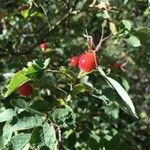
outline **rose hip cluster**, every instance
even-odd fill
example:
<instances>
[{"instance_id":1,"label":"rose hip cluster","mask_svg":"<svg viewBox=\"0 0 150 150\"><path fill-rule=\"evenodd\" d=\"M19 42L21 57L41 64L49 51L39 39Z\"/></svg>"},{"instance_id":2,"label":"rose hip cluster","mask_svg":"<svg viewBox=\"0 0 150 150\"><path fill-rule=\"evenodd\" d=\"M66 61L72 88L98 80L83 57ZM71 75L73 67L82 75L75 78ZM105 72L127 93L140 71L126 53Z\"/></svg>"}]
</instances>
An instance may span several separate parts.
<instances>
[{"instance_id":1,"label":"rose hip cluster","mask_svg":"<svg viewBox=\"0 0 150 150\"><path fill-rule=\"evenodd\" d=\"M97 46L95 46L93 40L92 36L87 35L89 34L84 35L87 39L88 50L84 53L80 55L74 56L71 58L70 63L71 66L78 68L82 71L87 73L92 71L97 68L98 60L99 60L97 56L98 51L101 49L101 46L103 42L104 41L110 37L110 35L107 37L103 38L104 36L104 29L102 26L102 35Z\"/></svg>"},{"instance_id":2,"label":"rose hip cluster","mask_svg":"<svg viewBox=\"0 0 150 150\"><path fill-rule=\"evenodd\" d=\"M90 72L94 69L96 68L97 64L97 60L95 52L91 50L92 51L87 51L87 52L78 56L73 56L70 61L70 65L74 67L79 67L80 70L84 72Z\"/></svg>"},{"instance_id":3,"label":"rose hip cluster","mask_svg":"<svg viewBox=\"0 0 150 150\"><path fill-rule=\"evenodd\" d=\"M104 31L103 31L104 29L102 28L102 35L98 44L95 48L94 44L93 39L91 36L85 35L87 38L88 50L84 53L80 55L73 56L70 61L70 65L77 68L78 67L81 71L89 73L88 72L94 71L92 70L96 69L98 62L97 52L100 50L102 42L108 38L109 36L103 39ZM28 83L24 83L24 84L20 86L18 90L20 95L25 96L31 96L33 92L33 90L32 86ZM42 42L39 46L40 49L45 50L49 47L47 42Z\"/></svg>"}]
</instances>

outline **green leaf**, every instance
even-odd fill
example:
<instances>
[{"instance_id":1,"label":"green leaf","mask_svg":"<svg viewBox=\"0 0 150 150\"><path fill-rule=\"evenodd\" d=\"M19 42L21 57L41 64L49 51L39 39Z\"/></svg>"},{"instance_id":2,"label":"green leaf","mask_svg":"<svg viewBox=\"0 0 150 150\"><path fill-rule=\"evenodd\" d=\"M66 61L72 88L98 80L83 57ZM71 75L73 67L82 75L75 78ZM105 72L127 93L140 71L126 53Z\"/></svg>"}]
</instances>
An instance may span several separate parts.
<instances>
[{"instance_id":1,"label":"green leaf","mask_svg":"<svg viewBox=\"0 0 150 150\"><path fill-rule=\"evenodd\" d=\"M109 27L111 31L112 34L115 35L117 34L117 29L115 23L111 22L109 22Z\"/></svg>"},{"instance_id":2,"label":"green leaf","mask_svg":"<svg viewBox=\"0 0 150 150\"><path fill-rule=\"evenodd\" d=\"M40 111L45 111L49 109L49 104L44 101L43 102L39 104L39 103L36 104L37 101L35 101L35 102L32 107L32 104L30 107L30 103L24 100L24 98L18 98L16 99L11 99L10 103L14 106L18 108L20 108L26 110L35 114L42 115L42 112ZM27 98L26 98L27 100L29 99Z\"/></svg>"},{"instance_id":3,"label":"green leaf","mask_svg":"<svg viewBox=\"0 0 150 150\"><path fill-rule=\"evenodd\" d=\"M78 93L82 93L88 91L92 91L93 89L94 88L90 88L92 87L85 84L81 83L76 85L75 85L72 91L72 93L74 96L80 94Z\"/></svg>"},{"instance_id":4,"label":"green leaf","mask_svg":"<svg viewBox=\"0 0 150 150\"><path fill-rule=\"evenodd\" d=\"M129 32L131 30L132 26L131 22L128 20L122 20L122 24L124 25L125 29L127 29Z\"/></svg>"},{"instance_id":5,"label":"green leaf","mask_svg":"<svg viewBox=\"0 0 150 150\"><path fill-rule=\"evenodd\" d=\"M103 101L105 101L103 102L107 105L109 101L109 99L104 95L98 95L92 94L92 96Z\"/></svg>"},{"instance_id":6,"label":"green leaf","mask_svg":"<svg viewBox=\"0 0 150 150\"><path fill-rule=\"evenodd\" d=\"M67 78L69 78L73 81L74 81L78 78L77 77L74 73L74 72L70 70L65 68L66 67L61 67L60 70L61 73L67 76L69 77Z\"/></svg>"},{"instance_id":7,"label":"green leaf","mask_svg":"<svg viewBox=\"0 0 150 150\"><path fill-rule=\"evenodd\" d=\"M8 96L13 92L21 85L24 83L25 83L31 80L31 79L25 76L26 71L24 70L20 70L22 71L17 72L12 78L10 82L7 86L7 91L5 95L3 96L7 97Z\"/></svg>"},{"instance_id":8,"label":"green leaf","mask_svg":"<svg viewBox=\"0 0 150 150\"><path fill-rule=\"evenodd\" d=\"M41 112L41 111L44 112L49 110L50 109L50 105L47 101L43 100L45 101L41 100L37 100L39 101L36 101L30 106L31 108Z\"/></svg>"},{"instance_id":9,"label":"green leaf","mask_svg":"<svg viewBox=\"0 0 150 150\"><path fill-rule=\"evenodd\" d=\"M71 129L64 133L65 135L64 136L65 142L68 148L70 149L74 149L75 143L76 145L76 140L77 136L76 138L76 132L75 132Z\"/></svg>"},{"instance_id":10,"label":"green leaf","mask_svg":"<svg viewBox=\"0 0 150 150\"><path fill-rule=\"evenodd\" d=\"M125 78L121 77L120 76L121 80L121 83L123 87L124 87L126 91L129 91L130 88L129 84Z\"/></svg>"},{"instance_id":11,"label":"green leaf","mask_svg":"<svg viewBox=\"0 0 150 150\"><path fill-rule=\"evenodd\" d=\"M18 98L16 99L11 99L10 103L14 106L19 108L26 109L27 109L29 105L28 102L27 102L22 98Z\"/></svg>"},{"instance_id":12,"label":"green leaf","mask_svg":"<svg viewBox=\"0 0 150 150\"><path fill-rule=\"evenodd\" d=\"M147 33L145 34L150 33L150 28L146 27L139 27L141 28L136 28L135 31L139 33Z\"/></svg>"},{"instance_id":13,"label":"green leaf","mask_svg":"<svg viewBox=\"0 0 150 150\"><path fill-rule=\"evenodd\" d=\"M29 14L30 9L28 9L21 12L21 13L24 18L27 18Z\"/></svg>"},{"instance_id":14,"label":"green leaf","mask_svg":"<svg viewBox=\"0 0 150 150\"><path fill-rule=\"evenodd\" d=\"M44 146L45 145L44 140L43 130L42 126L40 126L38 127L33 129L30 141L31 144L37 146L35 147L39 147L39 148Z\"/></svg>"},{"instance_id":15,"label":"green leaf","mask_svg":"<svg viewBox=\"0 0 150 150\"><path fill-rule=\"evenodd\" d=\"M35 80L41 77L43 74L44 73L42 69L33 64L33 65L28 67L26 70L25 76L33 80Z\"/></svg>"},{"instance_id":16,"label":"green leaf","mask_svg":"<svg viewBox=\"0 0 150 150\"><path fill-rule=\"evenodd\" d=\"M57 150L57 146L58 144L56 136L56 132L54 126L52 126L47 123L43 124L43 126L38 127L33 130L31 138L30 143L41 149L44 147L46 147L46 149L55 150Z\"/></svg>"},{"instance_id":17,"label":"green leaf","mask_svg":"<svg viewBox=\"0 0 150 150\"><path fill-rule=\"evenodd\" d=\"M69 106L65 105L64 107L55 109L53 113L52 112L52 116L56 123L61 126L65 128L66 127L68 127L75 124L75 114L74 116L73 111Z\"/></svg>"},{"instance_id":18,"label":"green leaf","mask_svg":"<svg viewBox=\"0 0 150 150\"><path fill-rule=\"evenodd\" d=\"M136 36L138 37L143 45L149 45L150 41L149 43L150 33L150 28L142 27L138 28L136 28L135 31Z\"/></svg>"},{"instance_id":19,"label":"green leaf","mask_svg":"<svg viewBox=\"0 0 150 150\"><path fill-rule=\"evenodd\" d=\"M110 107L106 107L104 110L106 114L110 117L112 118L110 119L118 119L119 117L119 109L120 108L116 107L117 106L113 103L108 106Z\"/></svg>"},{"instance_id":20,"label":"green leaf","mask_svg":"<svg viewBox=\"0 0 150 150\"><path fill-rule=\"evenodd\" d=\"M80 81L82 83L92 88L93 88L93 86L91 82L89 80L89 76L85 76L81 78Z\"/></svg>"},{"instance_id":21,"label":"green leaf","mask_svg":"<svg viewBox=\"0 0 150 150\"><path fill-rule=\"evenodd\" d=\"M50 62L50 58L49 58L44 61L44 62L40 60L36 60L36 62L34 59L32 63L31 61L31 65L34 65L38 67L36 68L42 69L46 69L48 66ZM29 64L30 64L30 63L29 62Z\"/></svg>"},{"instance_id":22,"label":"green leaf","mask_svg":"<svg viewBox=\"0 0 150 150\"><path fill-rule=\"evenodd\" d=\"M27 134L21 133L23 134L19 134L17 135L12 137L10 142L8 146L9 149L12 150L10 149L15 150L28 150L30 146L29 142L30 140L31 134Z\"/></svg>"},{"instance_id":23,"label":"green leaf","mask_svg":"<svg viewBox=\"0 0 150 150\"><path fill-rule=\"evenodd\" d=\"M141 46L141 42L140 41L136 36L132 35L129 35L131 36L127 39L126 40L130 45L134 47L138 47Z\"/></svg>"},{"instance_id":24,"label":"green leaf","mask_svg":"<svg viewBox=\"0 0 150 150\"><path fill-rule=\"evenodd\" d=\"M27 69L26 70L26 74L24 74L28 77L30 77L30 78L35 80L39 78L43 75L44 71L44 68L45 70L48 66L50 62L50 59L49 58L44 61L45 62L39 61L35 61L27 63L29 64L29 65Z\"/></svg>"},{"instance_id":25,"label":"green leaf","mask_svg":"<svg viewBox=\"0 0 150 150\"><path fill-rule=\"evenodd\" d=\"M46 146L50 148L50 150L57 150L57 146L58 144L56 136L56 132L54 126L51 126L47 123L46 122L43 126L44 139Z\"/></svg>"},{"instance_id":26,"label":"green leaf","mask_svg":"<svg viewBox=\"0 0 150 150\"><path fill-rule=\"evenodd\" d=\"M42 124L42 120L40 116L34 115L36 116L22 116L19 118L18 118L16 122L13 126L14 130L18 130L16 131L20 130L24 130L29 129L43 125Z\"/></svg>"},{"instance_id":27,"label":"green leaf","mask_svg":"<svg viewBox=\"0 0 150 150\"><path fill-rule=\"evenodd\" d=\"M3 136L0 136L0 149L4 149L5 145L4 144L4 140Z\"/></svg>"},{"instance_id":28,"label":"green leaf","mask_svg":"<svg viewBox=\"0 0 150 150\"><path fill-rule=\"evenodd\" d=\"M3 144L4 146L7 145L11 138L13 134L14 129L12 125L11 126L10 122L8 122L4 125L3 130L2 138L3 140Z\"/></svg>"},{"instance_id":29,"label":"green leaf","mask_svg":"<svg viewBox=\"0 0 150 150\"><path fill-rule=\"evenodd\" d=\"M124 5L126 5L127 4L129 0L124 0Z\"/></svg>"},{"instance_id":30,"label":"green leaf","mask_svg":"<svg viewBox=\"0 0 150 150\"><path fill-rule=\"evenodd\" d=\"M15 117L16 113L14 110L10 109L6 109L2 111L0 111L0 122L3 122L11 120L13 117L14 115Z\"/></svg>"},{"instance_id":31,"label":"green leaf","mask_svg":"<svg viewBox=\"0 0 150 150\"><path fill-rule=\"evenodd\" d=\"M33 80L40 78L43 75L44 71L42 70L46 69L46 66L47 68L50 61L50 59L46 59L44 62L40 61L36 61L30 62L28 63L28 67L16 73L11 79L7 86L7 90L5 94L4 93L4 97L7 97L8 96L18 88L18 87L27 82Z\"/></svg>"},{"instance_id":32,"label":"green leaf","mask_svg":"<svg viewBox=\"0 0 150 150\"><path fill-rule=\"evenodd\" d=\"M43 69L46 69L48 66L50 62L50 58L48 58L44 61L43 66L44 64Z\"/></svg>"},{"instance_id":33,"label":"green leaf","mask_svg":"<svg viewBox=\"0 0 150 150\"><path fill-rule=\"evenodd\" d=\"M106 105L110 103L110 101L113 101L115 96L114 91L109 87L104 88L101 92L101 90L96 89L96 94L92 94L92 96L96 98L104 101Z\"/></svg>"},{"instance_id":34,"label":"green leaf","mask_svg":"<svg viewBox=\"0 0 150 150\"><path fill-rule=\"evenodd\" d=\"M98 69L101 74L110 85L113 89L115 89L118 94L122 99L123 100L118 103L123 107L125 107L126 111L128 112L133 116L137 118L138 118L138 117L135 111L135 108L132 101L129 96L125 89L116 81L113 79L105 75L103 74L105 74L101 68L99 66Z\"/></svg>"}]
</instances>

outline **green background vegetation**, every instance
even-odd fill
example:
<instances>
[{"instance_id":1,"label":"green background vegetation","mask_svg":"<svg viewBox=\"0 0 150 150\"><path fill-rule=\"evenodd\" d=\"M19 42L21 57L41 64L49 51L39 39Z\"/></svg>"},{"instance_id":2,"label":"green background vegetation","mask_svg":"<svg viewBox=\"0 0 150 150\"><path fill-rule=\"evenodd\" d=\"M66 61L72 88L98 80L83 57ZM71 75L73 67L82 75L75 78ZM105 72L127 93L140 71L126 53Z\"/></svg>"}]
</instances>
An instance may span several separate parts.
<instances>
[{"instance_id":1,"label":"green background vegetation","mask_svg":"<svg viewBox=\"0 0 150 150\"><path fill-rule=\"evenodd\" d=\"M100 0L96 0L94 4L92 0L7 0L0 0L0 85L1 91L0 100L0 149L26 150L30 149L53 150L57 148L63 149L92 150L148 150L150 146L150 49L150 0L104 0L102 4ZM72 56L81 54L87 50L87 44L86 39L83 35L87 29L89 35L93 36L95 44L97 44L101 35L101 28L102 24L105 28L105 36L112 35L108 40L104 42L99 54L100 64L105 72L111 70L109 76L118 81L125 89L129 94L135 106L139 119L136 119L122 110L117 103L111 103L120 99L112 89L106 83L104 79L95 72L89 74L81 81L74 81L79 70L69 66L69 61ZM9 82L10 76L28 65L26 63L31 61L36 60L31 67L19 74L12 85L14 88L9 96L4 100L3 95L6 89L4 89ZM20 97L14 90L25 81L30 81L34 89L34 94L31 98ZM112 67L112 62L123 63L128 61L124 72ZM86 86L81 83L91 83L101 94L98 95ZM45 41L49 44L49 48L43 52L39 47L40 43ZM42 63L48 58L50 58L50 62L48 66ZM27 9L23 10L23 6L27 6L30 5ZM50 69L55 70L58 74L51 71ZM74 90L69 90L71 85ZM44 119L48 116L48 120ZM68 77L62 74L67 74Z\"/></svg>"}]
</instances>

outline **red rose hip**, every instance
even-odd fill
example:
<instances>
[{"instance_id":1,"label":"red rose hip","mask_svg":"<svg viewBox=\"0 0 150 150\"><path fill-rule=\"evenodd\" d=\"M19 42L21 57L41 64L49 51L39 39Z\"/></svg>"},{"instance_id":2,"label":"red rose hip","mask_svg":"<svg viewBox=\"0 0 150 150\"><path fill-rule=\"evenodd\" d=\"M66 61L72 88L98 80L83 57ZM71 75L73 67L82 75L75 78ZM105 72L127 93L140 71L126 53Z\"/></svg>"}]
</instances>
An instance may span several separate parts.
<instances>
[{"instance_id":1,"label":"red rose hip","mask_svg":"<svg viewBox=\"0 0 150 150\"><path fill-rule=\"evenodd\" d=\"M19 87L19 94L23 96L28 96L32 95L32 92L33 90L31 85L27 83L24 84Z\"/></svg>"},{"instance_id":2,"label":"red rose hip","mask_svg":"<svg viewBox=\"0 0 150 150\"><path fill-rule=\"evenodd\" d=\"M73 56L70 61L70 65L74 67L78 67L80 56Z\"/></svg>"},{"instance_id":3,"label":"red rose hip","mask_svg":"<svg viewBox=\"0 0 150 150\"><path fill-rule=\"evenodd\" d=\"M97 65L97 61L96 56L94 52L88 52L86 53L81 55L80 59L79 60L79 66L80 70L84 71L85 72L90 72L94 69L95 69Z\"/></svg>"},{"instance_id":4,"label":"red rose hip","mask_svg":"<svg viewBox=\"0 0 150 150\"><path fill-rule=\"evenodd\" d=\"M41 43L39 47L44 50L48 48L48 43Z\"/></svg>"}]
</instances>

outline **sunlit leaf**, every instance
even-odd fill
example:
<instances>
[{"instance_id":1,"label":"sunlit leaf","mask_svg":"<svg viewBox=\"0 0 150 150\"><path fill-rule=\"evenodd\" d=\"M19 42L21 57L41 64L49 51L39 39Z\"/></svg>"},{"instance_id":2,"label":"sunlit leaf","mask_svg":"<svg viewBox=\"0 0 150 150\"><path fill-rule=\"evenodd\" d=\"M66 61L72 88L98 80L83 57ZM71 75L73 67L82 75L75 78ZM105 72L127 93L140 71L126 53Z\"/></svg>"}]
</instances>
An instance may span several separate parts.
<instances>
[{"instance_id":1,"label":"sunlit leaf","mask_svg":"<svg viewBox=\"0 0 150 150\"><path fill-rule=\"evenodd\" d=\"M135 108L132 101L129 96L125 89L115 80L105 75L105 74L101 68L99 66L98 69L100 73L108 83L108 85L109 83L111 87L115 89L118 94L122 99L123 100L119 103L122 104L123 108L125 105L125 107L127 111L128 112L133 116L137 118L138 118L136 112L135 113Z\"/></svg>"},{"instance_id":2,"label":"sunlit leaf","mask_svg":"<svg viewBox=\"0 0 150 150\"><path fill-rule=\"evenodd\" d=\"M18 150L28 150L30 146L29 142L31 135L32 134L27 134L21 133L23 134L19 134L17 135L12 137L11 141L9 143L9 147L8 145L9 149Z\"/></svg>"},{"instance_id":3,"label":"sunlit leaf","mask_svg":"<svg viewBox=\"0 0 150 150\"><path fill-rule=\"evenodd\" d=\"M141 42L140 41L136 36L132 35L129 35L131 36L127 39L126 39L129 44L134 47L138 47L141 46Z\"/></svg>"},{"instance_id":4,"label":"sunlit leaf","mask_svg":"<svg viewBox=\"0 0 150 150\"><path fill-rule=\"evenodd\" d=\"M1 111L0 112L0 122L8 121L12 119L13 117L14 115L15 117L16 113L14 110L10 109L6 109Z\"/></svg>"}]
</instances>

